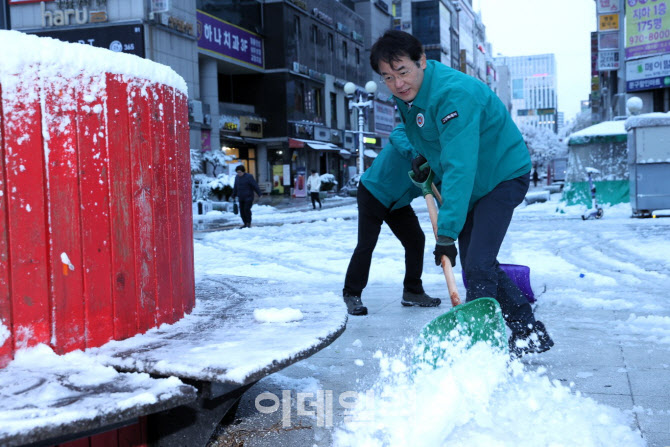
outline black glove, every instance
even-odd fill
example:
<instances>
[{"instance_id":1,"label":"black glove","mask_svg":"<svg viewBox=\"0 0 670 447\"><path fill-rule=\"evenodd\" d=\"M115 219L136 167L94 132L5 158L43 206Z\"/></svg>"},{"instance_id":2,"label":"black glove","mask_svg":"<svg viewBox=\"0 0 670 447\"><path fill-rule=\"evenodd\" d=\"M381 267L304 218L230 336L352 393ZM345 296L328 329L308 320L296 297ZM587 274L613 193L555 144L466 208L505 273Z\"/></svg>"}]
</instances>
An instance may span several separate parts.
<instances>
[{"instance_id":1,"label":"black glove","mask_svg":"<svg viewBox=\"0 0 670 447\"><path fill-rule=\"evenodd\" d=\"M456 257L458 253L456 248L454 239L444 236L438 236L437 242L433 253L435 257L435 265L440 266L441 264L442 256L447 256L450 261L452 267L455 267L456 263Z\"/></svg>"},{"instance_id":2,"label":"black glove","mask_svg":"<svg viewBox=\"0 0 670 447\"><path fill-rule=\"evenodd\" d=\"M427 180L430 173L430 168L427 164L427 160L424 156L420 155L413 159L411 163L414 174L414 181L418 183L423 183ZM424 164L427 165L423 169L421 168Z\"/></svg>"}]
</instances>

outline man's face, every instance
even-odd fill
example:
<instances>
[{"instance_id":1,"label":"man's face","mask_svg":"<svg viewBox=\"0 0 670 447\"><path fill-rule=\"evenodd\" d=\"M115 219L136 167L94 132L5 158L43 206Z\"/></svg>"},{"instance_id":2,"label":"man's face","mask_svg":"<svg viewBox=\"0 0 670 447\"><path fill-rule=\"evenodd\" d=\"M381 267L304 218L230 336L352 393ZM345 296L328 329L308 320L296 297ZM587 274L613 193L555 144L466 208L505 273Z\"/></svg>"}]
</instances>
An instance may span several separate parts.
<instances>
[{"instance_id":1,"label":"man's face","mask_svg":"<svg viewBox=\"0 0 670 447\"><path fill-rule=\"evenodd\" d=\"M424 78L424 70L426 67L426 58L423 54L417 63L413 61L405 55L396 61L389 63L382 61L379 62L379 70L383 80L394 96L406 102L413 101L418 93Z\"/></svg>"},{"instance_id":2,"label":"man's face","mask_svg":"<svg viewBox=\"0 0 670 447\"><path fill-rule=\"evenodd\" d=\"M237 171L236 172L237 176L241 177L244 173L243 171L239 170Z\"/></svg>"}]
</instances>

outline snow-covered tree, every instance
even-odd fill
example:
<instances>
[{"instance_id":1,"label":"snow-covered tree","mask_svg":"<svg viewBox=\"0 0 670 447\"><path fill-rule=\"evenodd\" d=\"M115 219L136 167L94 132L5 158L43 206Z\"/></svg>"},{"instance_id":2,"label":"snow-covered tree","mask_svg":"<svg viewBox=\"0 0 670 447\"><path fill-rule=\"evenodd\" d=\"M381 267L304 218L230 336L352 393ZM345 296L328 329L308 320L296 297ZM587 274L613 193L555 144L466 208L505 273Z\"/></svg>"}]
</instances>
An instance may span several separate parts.
<instances>
[{"instance_id":1,"label":"snow-covered tree","mask_svg":"<svg viewBox=\"0 0 670 447\"><path fill-rule=\"evenodd\" d=\"M203 172L203 161L202 154L200 150L191 148L190 151L190 162L191 174L199 174Z\"/></svg>"},{"instance_id":2,"label":"snow-covered tree","mask_svg":"<svg viewBox=\"0 0 670 447\"><path fill-rule=\"evenodd\" d=\"M560 132L559 137L563 140L567 139L569 135L573 133L588 127L594 124L592 120L592 115L590 111L586 111L580 113L576 115L574 119L567 122Z\"/></svg>"},{"instance_id":3,"label":"snow-covered tree","mask_svg":"<svg viewBox=\"0 0 670 447\"><path fill-rule=\"evenodd\" d=\"M567 145L559 139L559 136L549 129L527 125L522 125L520 129L530 153L533 166L539 168L545 166L547 162L554 158L566 156L567 152Z\"/></svg>"}]
</instances>

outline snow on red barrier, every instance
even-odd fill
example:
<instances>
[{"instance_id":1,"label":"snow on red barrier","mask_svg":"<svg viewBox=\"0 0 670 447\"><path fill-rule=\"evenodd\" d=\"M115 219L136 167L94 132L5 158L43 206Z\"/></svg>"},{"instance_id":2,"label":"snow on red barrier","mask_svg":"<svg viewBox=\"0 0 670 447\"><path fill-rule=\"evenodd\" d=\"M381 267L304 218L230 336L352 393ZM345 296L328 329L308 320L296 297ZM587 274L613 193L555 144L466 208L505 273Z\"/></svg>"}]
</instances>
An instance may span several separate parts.
<instances>
[{"instance_id":1,"label":"snow on red barrier","mask_svg":"<svg viewBox=\"0 0 670 447\"><path fill-rule=\"evenodd\" d=\"M141 58L77 44L70 44L11 31L0 31L3 59L0 70L0 367L7 365L16 350L45 342L59 353L99 346L110 340L120 340L165 323L175 322L195 306L189 154L189 132L185 81L168 67Z\"/></svg>"}]
</instances>

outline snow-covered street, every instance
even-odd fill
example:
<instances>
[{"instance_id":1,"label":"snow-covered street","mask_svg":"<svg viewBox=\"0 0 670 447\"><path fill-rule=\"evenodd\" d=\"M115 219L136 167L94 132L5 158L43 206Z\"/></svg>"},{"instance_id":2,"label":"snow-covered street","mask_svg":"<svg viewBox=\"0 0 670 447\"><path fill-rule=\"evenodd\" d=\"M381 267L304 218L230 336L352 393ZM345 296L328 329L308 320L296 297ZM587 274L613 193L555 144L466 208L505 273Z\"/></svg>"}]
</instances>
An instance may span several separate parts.
<instances>
[{"instance_id":1,"label":"snow-covered street","mask_svg":"<svg viewBox=\"0 0 670 447\"><path fill-rule=\"evenodd\" d=\"M443 305L435 309L404 308L399 305L405 262L401 245L385 225L373 258L370 282L362 297L371 314L365 317L350 317L345 333L330 346L315 355L260 381L244 395L237 414L241 422L228 428L228 435L246 439L244 446L275 445L396 445L531 446L566 445L595 446L670 445L670 242L670 218L632 219L628 203L606 208L603 220L582 221L582 207L563 207L554 193L550 202L518 207L498 260L530 266L531 282L537 298L536 316L544 322L557 344L550 352L509 364L488 350L470 350L449 367L409 380L407 356L422 325L449 309L442 272L432 264L433 237L423 199L412 202L427 236L423 283L429 294L443 298ZM348 205L319 211L280 212L266 207L254 206L254 223L287 224L199 234L195 243L196 282L209 274L241 276L265 284L268 280L291 284L300 295L331 293L339 301L345 271L356 242L356 203ZM271 324L294 325L297 332L301 323L279 321ZM288 307L279 301L278 309Z\"/></svg>"}]
</instances>

